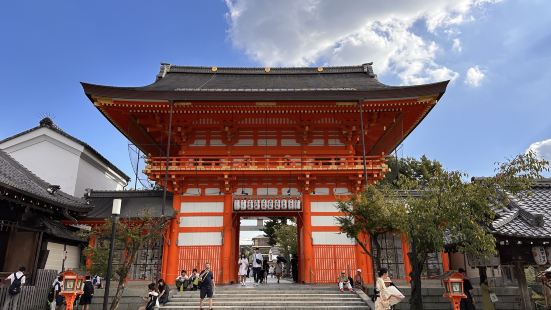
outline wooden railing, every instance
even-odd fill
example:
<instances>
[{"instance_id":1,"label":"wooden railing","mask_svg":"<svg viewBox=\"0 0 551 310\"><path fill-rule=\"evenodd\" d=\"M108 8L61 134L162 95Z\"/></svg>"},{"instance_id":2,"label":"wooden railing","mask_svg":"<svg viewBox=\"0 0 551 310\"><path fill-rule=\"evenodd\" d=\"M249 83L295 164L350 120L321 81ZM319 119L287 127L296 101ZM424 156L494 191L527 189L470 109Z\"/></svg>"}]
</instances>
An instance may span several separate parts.
<instances>
[{"instance_id":1,"label":"wooden railing","mask_svg":"<svg viewBox=\"0 0 551 310\"><path fill-rule=\"evenodd\" d=\"M290 155L286 156L227 156L223 157L217 156L187 156L171 157L168 162L169 170L175 171L216 170L298 170L356 170L363 169L363 160L362 156L303 156ZM146 172L157 171L164 171L166 166L166 157L152 157L147 160ZM377 156L368 156L366 159L366 165L368 170L372 169L377 170L382 169L386 169L384 158Z\"/></svg>"},{"instance_id":2,"label":"wooden railing","mask_svg":"<svg viewBox=\"0 0 551 310\"><path fill-rule=\"evenodd\" d=\"M56 270L39 270L37 272L35 285L31 286L25 285L22 286L17 306L17 310L26 310L47 309L48 300L47 299L48 292L57 274ZM0 288L0 306L4 306L8 293L8 284L4 287ZM9 309L13 309L11 303Z\"/></svg>"}]
</instances>

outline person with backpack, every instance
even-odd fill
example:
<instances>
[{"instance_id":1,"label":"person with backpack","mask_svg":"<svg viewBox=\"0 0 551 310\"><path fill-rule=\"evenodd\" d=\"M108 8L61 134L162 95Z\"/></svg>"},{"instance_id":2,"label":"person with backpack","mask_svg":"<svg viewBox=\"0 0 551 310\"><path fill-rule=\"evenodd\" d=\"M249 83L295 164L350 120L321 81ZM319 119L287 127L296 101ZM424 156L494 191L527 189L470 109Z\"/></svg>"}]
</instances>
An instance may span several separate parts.
<instances>
[{"instance_id":1,"label":"person with backpack","mask_svg":"<svg viewBox=\"0 0 551 310\"><path fill-rule=\"evenodd\" d=\"M15 310L17 309L21 291L21 286L25 284L26 278L24 274L25 270L25 267L21 266L18 271L11 274L5 279L10 281L10 285L8 289L8 293L2 310L8 310L11 302L12 309Z\"/></svg>"},{"instance_id":2,"label":"person with backpack","mask_svg":"<svg viewBox=\"0 0 551 310\"><path fill-rule=\"evenodd\" d=\"M50 302L50 310L53 310L58 309L63 306L65 299L60 293L63 287L63 276L59 275L54 281L48 298Z\"/></svg>"},{"instance_id":3,"label":"person with backpack","mask_svg":"<svg viewBox=\"0 0 551 310\"><path fill-rule=\"evenodd\" d=\"M94 293L94 286L92 282L91 278L88 274L85 278L85 281L83 289L83 293L80 297L80 299L79 304L82 305L82 310L87 310L89 309L89 305L91 304Z\"/></svg>"}]
</instances>

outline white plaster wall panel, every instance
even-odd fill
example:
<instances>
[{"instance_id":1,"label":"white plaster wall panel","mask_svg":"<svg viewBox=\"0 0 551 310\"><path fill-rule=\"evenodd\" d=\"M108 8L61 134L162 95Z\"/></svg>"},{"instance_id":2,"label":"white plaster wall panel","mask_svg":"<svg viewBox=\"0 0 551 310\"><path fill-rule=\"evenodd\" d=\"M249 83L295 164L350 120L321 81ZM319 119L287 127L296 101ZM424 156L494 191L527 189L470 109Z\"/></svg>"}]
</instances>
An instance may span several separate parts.
<instances>
[{"instance_id":1,"label":"white plaster wall panel","mask_svg":"<svg viewBox=\"0 0 551 310\"><path fill-rule=\"evenodd\" d=\"M339 211L336 206L338 202L311 202L311 211L314 212L339 212Z\"/></svg>"},{"instance_id":2,"label":"white plaster wall panel","mask_svg":"<svg viewBox=\"0 0 551 310\"><path fill-rule=\"evenodd\" d=\"M281 145L284 146L299 146L300 144L296 142L296 139L281 139Z\"/></svg>"},{"instance_id":3,"label":"white plaster wall panel","mask_svg":"<svg viewBox=\"0 0 551 310\"><path fill-rule=\"evenodd\" d=\"M213 212L223 212L224 210L224 203L222 202L182 202L181 205L180 212L192 213Z\"/></svg>"},{"instance_id":4,"label":"white plaster wall panel","mask_svg":"<svg viewBox=\"0 0 551 310\"><path fill-rule=\"evenodd\" d=\"M83 197L86 188L91 188L95 190L115 190L124 185L114 179L113 175L109 173L104 169L96 166L90 163L87 159L81 158L79 163L78 170L77 178L75 186L75 197Z\"/></svg>"},{"instance_id":5,"label":"white plaster wall panel","mask_svg":"<svg viewBox=\"0 0 551 310\"><path fill-rule=\"evenodd\" d=\"M282 188L282 195L299 195L300 193L298 189L299 188Z\"/></svg>"},{"instance_id":6,"label":"white plaster wall panel","mask_svg":"<svg viewBox=\"0 0 551 310\"><path fill-rule=\"evenodd\" d=\"M212 139L211 137L210 142L210 146L225 146L225 144L223 143L221 139Z\"/></svg>"},{"instance_id":7,"label":"white plaster wall panel","mask_svg":"<svg viewBox=\"0 0 551 310\"><path fill-rule=\"evenodd\" d=\"M223 225L223 217L221 216L195 216L191 217L187 216L185 217L181 217L180 220L180 227L222 227Z\"/></svg>"},{"instance_id":8,"label":"white plaster wall panel","mask_svg":"<svg viewBox=\"0 0 551 310\"><path fill-rule=\"evenodd\" d=\"M308 145L313 146L324 146L325 144L325 140L323 139L313 139L311 143Z\"/></svg>"},{"instance_id":9,"label":"white plaster wall panel","mask_svg":"<svg viewBox=\"0 0 551 310\"><path fill-rule=\"evenodd\" d=\"M222 195L221 190L218 188L205 188L205 195L209 196L213 196Z\"/></svg>"},{"instance_id":10,"label":"white plaster wall panel","mask_svg":"<svg viewBox=\"0 0 551 310\"><path fill-rule=\"evenodd\" d=\"M312 232L312 239L314 245L355 245L355 241L352 239L347 237L345 234L333 232Z\"/></svg>"},{"instance_id":11,"label":"white plaster wall panel","mask_svg":"<svg viewBox=\"0 0 551 310\"><path fill-rule=\"evenodd\" d=\"M64 244L51 242L47 242L47 248L49 251L48 257L46 262L45 269L51 269L60 271L62 270L64 254ZM65 261L65 269L76 269L80 267L80 248L76 246L67 245L65 248L67 252L67 258Z\"/></svg>"},{"instance_id":12,"label":"white plaster wall panel","mask_svg":"<svg viewBox=\"0 0 551 310\"><path fill-rule=\"evenodd\" d=\"M222 245L222 236L221 232L191 232L189 233L179 233L178 240L178 246L191 246L195 245L197 246L218 245Z\"/></svg>"},{"instance_id":13,"label":"white plaster wall panel","mask_svg":"<svg viewBox=\"0 0 551 310\"><path fill-rule=\"evenodd\" d=\"M235 192L234 193L238 195L252 195L253 193L253 188L237 188Z\"/></svg>"},{"instance_id":14,"label":"white plaster wall panel","mask_svg":"<svg viewBox=\"0 0 551 310\"><path fill-rule=\"evenodd\" d=\"M254 145L254 140L252 139L239 139L235 145L236 146L250 146Z\"/></svg>"},{"instance_id":15,"label":"white plaster wall panel","mask_svg":"<svg viewBox=\"0 0 551 310\"><path fill-rule=\"evenodd\" d=\"M201 194L201 189L199 188L187 188L184 194L182 195L187 196L200 196Z\"/></svg>"},{"instance_id":16,"label":"white plaster wall panel","mask_svg":"<svg viewBox=\"0 0 551 310\"><path fill-rule=\"evenodd\" d=\"M258 145L261 146L276 146L277 144L277 139L265 139L262 138L258 139Z\"/></svg>"},{"instance_id":17,"label":"white plaster wall panel","mask_svg":"<svg viewBox=\"0 0 551 310\"><path fill-rule=\"evenodd\" d=\"M75 195L75 188L80 158L78 153L73 152L61 147L53 139L46 137L42 137L43 139L39 142L16 150L4 149L7 153L24 166L38 176L49 183L56 185L60 185L62 191L71 195Z\"/></svg>"},{"instance_id":18,"label":"white plaster wall panel","mask_svg":"<svg viewBox=\"0 0 551 310\"><path fill-rule=\"evenodd\" d=\"M333 194L338 195L347 195L351 194L348 189L349 188L343 187L336 187L338 188L333 188Z\"/></svg>"},{"instance_id":19,"label":"white plaster wall panel","mask_svg":"<svg viewBox=\"0 0 551 310\"><path fill-rule=\"evenodd\" d=\"M330 138L332 139L328 139L328 145L331 146L344 146L344 144L339 140L341 139L335 138Z\"/></svg>"},{"instance_id":20,"label":"white plaster wall panel","mask_svg":"<svg viewBox=\"0 0 551 310\"><path fill-rule=\"evenodd\" d=\"M260 187L262 188L257 188L257 195L277 195L277 188L272 188Z\"/></svg>"},{"instance_id":21,"label":"white plaster wall panel","mask_svg":"<svg viewBox=\"0 0 551 310\"><path fill-rule=\"evenodd\" d=\"M339 224L335 216L312 216L311 219L312 226L339 226Z\"/></svg>"},{"instance_id":22,"label":"white plaster wall panel","mask_svg":"<svg viewBox=\"0 0 551 310\"><path fill-rule=\"evenodd\" d=\"M314 195L329 195L329 188L315 188L315 193L311 193Z\"/></svg>"},{"instance_id":23,"label":"white plaster wall panel","mask_svg":"<svg viewBox=\"0 0 551 310\"><path fill-rule=\"evenodd\" d=\"M193 143L189 145L192 146L205 146L206 144L206 139L195 139Z\"/></svg>"}]
</instances>

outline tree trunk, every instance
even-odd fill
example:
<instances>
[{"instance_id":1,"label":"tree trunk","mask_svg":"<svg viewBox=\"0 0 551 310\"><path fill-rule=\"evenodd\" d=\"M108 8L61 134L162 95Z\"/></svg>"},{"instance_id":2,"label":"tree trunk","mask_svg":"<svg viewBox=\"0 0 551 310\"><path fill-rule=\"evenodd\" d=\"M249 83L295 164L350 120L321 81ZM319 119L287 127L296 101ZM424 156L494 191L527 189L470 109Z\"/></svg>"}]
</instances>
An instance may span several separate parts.
<instances>
[{"instance_id":1,"label":"tree trunk","mask_svg":"<svg viewBox=\"0 0 551 310\"><path fill-rule=\"evenodd\" d=\"M411 250L408 254L412 268L410 275L411 279L410 281L411 289L411 294L409 302L411 310L423 310L422 290L422 286L421 277L424 265L424 259L420 259L417 252L416 243L414 239L412 238Z\"/></svg>"},{"instance_id":2,"label":"tree trunk","mask_svg":"<svg viewBox=\"0 0 551 310\"><path fill-rule=\"evenodd\" d=\"M132 265L135 260L139 247L135 245L130 247L129 252L130 251L129 255L124 259L123 264L119 272L119 280L116 293L111 304L110 310L114 310L118 309L119 304L125 289L125 284L127 277Z\"/></svg>"},{"instance_id":3,"label":"tree trunk","mask_svg":"<svg viewBox=\"0 0 551 310\"><path fill-rule=\"evenodd\" d=\"M373 251L372 255L374 263L375 263L375 267L374 271L376 272L381 269L381 247L380 243L378 239L379 234L373 234L370 239L371 239L375 248L375 251Z\"/></svg>"},{"instance_id":4,"label":"tree trunk","mask_svg":"<svg viewBox=\"0 0 551 310\"><path fill-rule=\"evenodd\" d=\"M124 282L125 284L125 279L120 278L118 284L116 293L112 301L110 308L110 310L114 310L118 309L119 304L125 289L125 287Z\"/></svg>"}]
</instances>

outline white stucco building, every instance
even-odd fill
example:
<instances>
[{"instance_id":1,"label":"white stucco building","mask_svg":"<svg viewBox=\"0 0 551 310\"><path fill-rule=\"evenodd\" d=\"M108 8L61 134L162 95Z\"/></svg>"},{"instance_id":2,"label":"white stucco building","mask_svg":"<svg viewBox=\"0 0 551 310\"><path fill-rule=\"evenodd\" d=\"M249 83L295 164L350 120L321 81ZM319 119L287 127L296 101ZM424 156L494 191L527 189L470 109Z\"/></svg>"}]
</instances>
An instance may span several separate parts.
<instances>
[{"instance_id":1,"label":"white stucco building","mask_svg":"<svg viewBox=\"0 0 551 310\"><path fill-rule=\"evenodd\" d=\"M43 118L38 126L0 141L0 148L23 165L32 172L50 184L59 185L64 192L77 197L83 197L86 189L103 190L122 190L128 183L130 178L90 146L84 142L66 133L56 126L50 118Z\"/></svg>"}]
</instances>

